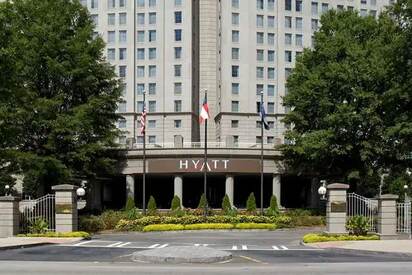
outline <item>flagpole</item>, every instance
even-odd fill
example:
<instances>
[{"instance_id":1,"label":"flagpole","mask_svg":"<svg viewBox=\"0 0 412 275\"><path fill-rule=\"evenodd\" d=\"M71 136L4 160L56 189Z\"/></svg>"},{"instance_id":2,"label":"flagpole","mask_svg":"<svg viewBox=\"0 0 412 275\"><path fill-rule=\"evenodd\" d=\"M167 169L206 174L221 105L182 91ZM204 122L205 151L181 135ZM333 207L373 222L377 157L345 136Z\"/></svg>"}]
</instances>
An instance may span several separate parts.
<instances>
[{"instance_id":1,"label":"flagpole","mask_svg":"<svg viewBox=\"0 0 412 275\"><path fill-rule=\"evenodd\" d=\"M143 203L142 207L143 211L143 215L146 215L146 172L146 115L144 118L144 122L143 141ZM143 91L143 112L145 112L146 105L145 104L145 91Z\"/></svg>"},{"instance_id":2,"label":"flagpole","mask_svg":"<svg viewBox=\"0 0 412 275\"><path fill-rule=\"evenodd\" d=\"M204 209L204 217L208 216L207 215L208 202L207 195L207 171L208 167L207 162L207 124L208 120L206 118L205 120L205 129L204 148L204 193L206 201L206 203ZM205 102L207 102L207 88L205 91Z\"/></svg>"},{"instance_id":3,"label":"flagpole","mask_svg":"<svg viewBox=\"0 0 412 275\"><path fill-rule=\"evenodd\" d=\"M263 91L261 91L260 96L261 94L260 107L261 125L261 167L260 184L261 188L260 189L260 199L261 197L260 206L260 211L262 215L264 214L263 207L263 179L264 181L263 172L263 167L264 163L263 158L263 142L264 136L263 138L264 133L263 126L264 122L263 111Z\"/></svg>"}]
</instances>

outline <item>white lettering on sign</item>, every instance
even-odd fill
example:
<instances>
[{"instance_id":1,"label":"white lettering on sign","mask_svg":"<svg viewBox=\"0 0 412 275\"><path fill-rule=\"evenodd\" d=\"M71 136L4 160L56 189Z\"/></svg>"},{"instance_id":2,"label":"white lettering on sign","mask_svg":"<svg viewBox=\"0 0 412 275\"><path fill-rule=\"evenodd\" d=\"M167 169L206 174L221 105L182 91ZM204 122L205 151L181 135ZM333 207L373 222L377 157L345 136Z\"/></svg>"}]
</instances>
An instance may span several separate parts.
<instances>
[{"instance_id":1,"label":"white lettering on sign","mask_svg":"<svg viewBox=\"0 0 412 275\"><path fill-rule=\"evenodd\" d=\"M190 160L180 160L179 163L180 163L179 168L181 170L187 170L192 169L200 171L203 171L205 168L205 164L203 160L191 160L191 162L188 161ZM220 160L212 159L207 162L206 167L207 165L207 170L210 171L221 169L226 170L228 169L228 165L230 161L231 160Z\"/></svg>"}]
</instances>

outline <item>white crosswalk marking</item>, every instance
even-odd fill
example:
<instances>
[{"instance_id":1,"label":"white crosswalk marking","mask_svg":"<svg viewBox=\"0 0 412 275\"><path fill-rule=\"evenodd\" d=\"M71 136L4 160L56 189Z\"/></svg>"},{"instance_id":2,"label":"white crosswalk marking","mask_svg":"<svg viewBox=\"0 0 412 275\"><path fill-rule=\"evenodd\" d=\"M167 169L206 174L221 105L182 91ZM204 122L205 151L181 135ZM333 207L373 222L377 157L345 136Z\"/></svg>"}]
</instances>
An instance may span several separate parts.
<instances>
[{"instance_id":1,"label":"white crosswalk marking","mask_svg":"<svg viewBox=\"0 0 412 275\"><path fill-rule=\"evenodd\" d=\"M279 247L275 246L272 246L273 250L279 250Z\"/></svg>"},{"instance_id":2,"label":"white crosswalk marking","mask_svg":"<svg viewBox=\"0 0 412 275\"><path fill-rule=\"evenodd\" d=\"M199 244L194 244L195 247L199 247L201 245Z\"/></svg>"},{"instance_id":3,"label":"white crosswalk marking","mask_svg":"<svg viewBox=\"0 0 412 275\"><path fill-rule=\"evenodd\" d=\"M283 245L279 246L284 250L288 250L289 249L285 246Z\"/></svg>"},{"instance_id":4,"label":"white crosswalk marking","mask_svg":"<svg viewBox=\"0 0 412 275\"><path fill-rule=\"evenodd\" d=\"M163 248L168 246L168 244L164 244L158 247L156 248Z\"/></svg>"},{"instance_id":5,"label":"white crosswalk marking","mask_svg":"<svg viewBox=\"0 0 412 275\"><path fill-rule=\"evenodd\" d=\"M247 245L242 245L242 250L248 250Z\"/></svg>"},{"instance_id":6,"label":"white crosswalk marking","mask_svg":"<svg viewBox=\"0 0 412 275\"><path fill-rule=\"evenodd\" d=\"M148 247L149 248L155 248L159 246L161 244L155 244Z\"/></svg>"},{"instance_id":7,"label":"white crosswalk marking","mask_svg":"<svg viewBox=\"0 0 412 275\"><path fill-rule=\"evenodd\" d=\"M235 246L232 246L232 250L237 250L238 249L237 246L233 245Z\"/></svg>"},{"instance_id":8,"label":"white crosswalk marking","mask_svg":"<svg viewBox=\"0 0 412 275\"><path fill-rule=\"evenodd\" d=\"M119 245L115 246L118 247L123 247L130 244L132 242L127 242L123 243Z\"/></svg>"},{"instance_id":9,"label":"white crosswalk marking","mask_svg":"<svg viewBox=\"0 0 412 275\"><path fill-rule=\"evenodd\" d=\"M116 246L121 244L124 242L118 242L105 246L108 247L116 247Z\"/></svg>"},{"instance_id":10,"label":"white crosswalk marking","mask_svg":"<svg viewBox=\"0 0 412 275\"><path fill-rule=\"evenodd\" d=\"M202 247L206 247L209 245L207 244L194 244L195 247L204 246Z\"/></svg>"},{"instance_id":11,"label":"white crosswalk marking","mask_svg":"<svg viewBox=\"0 0 412 275\"><path fill-rule=\"evenodd\" d=\"M91 241L86 241L75 244L73 245L75 246L79 246L93 242L93 240L89 240Z\"/></svg>"}]
</instances>

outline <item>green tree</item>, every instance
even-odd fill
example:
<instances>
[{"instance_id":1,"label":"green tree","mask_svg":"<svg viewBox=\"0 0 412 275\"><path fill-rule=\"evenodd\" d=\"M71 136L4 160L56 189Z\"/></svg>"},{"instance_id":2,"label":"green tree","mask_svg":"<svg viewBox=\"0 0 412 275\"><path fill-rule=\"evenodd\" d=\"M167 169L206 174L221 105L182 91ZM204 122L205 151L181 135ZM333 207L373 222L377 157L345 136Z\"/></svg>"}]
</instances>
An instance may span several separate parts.
<instances>
[{"instance_id":1,"label":"green tree","mask_svg":"<svg viewBox=\"0 0 412 275\"><path fill-rule=\"evenodd\" d=\"M199 203L197 208L200 209L204 209L207 205L208 202L207 201L205 194L203 193L200 198Z\"/></svg>"},{"instance_id":2,"label":"green tree","mask_svg":"<svg viewBox=\"0 0 412 275\"><path fill-rule=\"evenodd\" d=\"M222 208L223 212L225 215L229 215L232 211L232 206L230 202L229 198L227 194L225 194L224 198L223 196L222 204Z\"/></svg>"},{"instance_id":3,"label":"green tree","mask_svg":"<svg viewBox=\"0 0 412 275\"><path fill-rule=\"evenodd\" d=\"M130 197L128 197L126 203L125 207L125 211L128 212L134 209L135 207L135 203L134 198Z\"/></svg>"},{"instance_id":4,"label":"green tree","mask_svg":"<svg viewBox=\"0 0 412 275\"><path fill-rule=\"evenodd\" d=\"M246 208L248 212L253 213L257 212L256 211L257 206L256 205L256 201L254 193L252 191L248 197L246 204Z\"/></svg>"},{"instance_id":5,"label":"green tree","mask_svg":"<svg viewBox=\"0 0 412 275\"><path fill-rule=\"evenodd\" d=\"M391 18L384 14L377 20L371 16L361 17L354 11L337 12L332 10L321 17L321 27L314 37L314 49L306 49L297 61L296 66L287 81L288 93L284 98L284 105L290 110L283 121L290 126L286 134L287 145L282 146L287 165L297 173L305 173L324 177L328 179L350 182L361 186L372 185L368 190L377 191L379 171L393 160L391 152L391 142L385 138L388 127L383 103L392 85L393 49L400 36Z\"/></svg>"},{"instance_id":6,"label":"green tree","mask_svg":"<svg viewBox=\"0 0 412 275\"><path fill-rule=\"evenodd\" d=\"M181 210L181 201L179 197L180 196L175 195L172 200L171 205L171 209L172 211Z\"/></svg>"},{"instance_id":7,"label":"green tree","mask_svg":"<svg viewBox=\"0 0 412 275\"><path fill-rule=\"evenodd\" d=\"M147 214L150 215L156 215L157 213L157 205L154 197L152 196L150 196L147 207Z\"/></svg>"},{"instance_id":8,"label":"green tree","mask_svg":"<svg viewBox=\"0 0 412 275\"><path fill-rule=\"evenodd\" d=\"M275 216L279 214L279 209L277 199L278 198L274 195L272 195L270 199L270 205L268 209L266 211L266 215L271 216Z\"/></svg>"},{"instance_id":9,"label":"green tree","mask_svg":"<svg viewBox=\"0 0 412 275\"><path fill-rule=\"evenodd\" d=\"M0 79L0 140L1 144L0 159L1 163L10 163L8 170L5 174L9 176L17 170L19 174L24 174L24 189L32 195L40 195L47 184L52 185L65 182L76 177L94 177L99 173L103 174L113 172L114 160L107 152L107 148L115 147L114 142L118 132L114 125L119 117L115 113L121 92L120 86L113 69L104 59L103 52L104 44L102 39L93 35L93 24L87 11L78 1L54 0L16 0L0 3L0 68L2 72Z\"/></svg>"}]
</instances>

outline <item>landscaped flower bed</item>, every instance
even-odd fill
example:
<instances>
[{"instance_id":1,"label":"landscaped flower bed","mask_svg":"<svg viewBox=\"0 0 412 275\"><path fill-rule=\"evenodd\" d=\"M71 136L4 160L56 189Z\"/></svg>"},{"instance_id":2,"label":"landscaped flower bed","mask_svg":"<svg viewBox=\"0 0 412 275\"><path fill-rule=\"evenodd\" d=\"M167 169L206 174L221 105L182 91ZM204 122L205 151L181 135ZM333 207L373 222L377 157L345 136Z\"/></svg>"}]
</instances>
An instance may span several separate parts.
<instances>
[{"instance_id":1,"label":"landscaped flower bed","mask_svg":"<svg viewBox=\"0 0 412 275\"><path fill-rule=\"evenodd\" d=\"M371 240L378 240L380 239L378 235L368 235L362 236L343 234L319 234L309 233L311 234L306 234L303 238L303 242L306 243L326 242L333 241L352 241Z\"/></svg>"}]
</instances>

